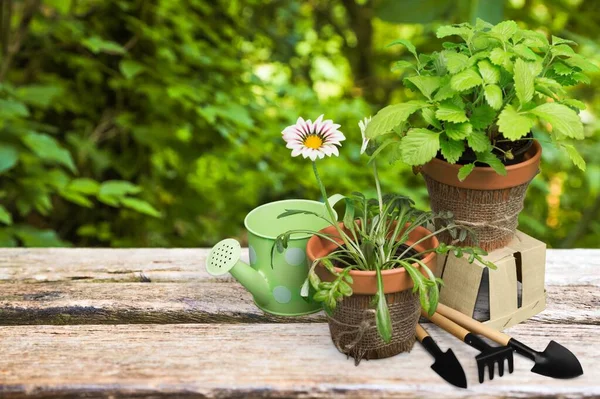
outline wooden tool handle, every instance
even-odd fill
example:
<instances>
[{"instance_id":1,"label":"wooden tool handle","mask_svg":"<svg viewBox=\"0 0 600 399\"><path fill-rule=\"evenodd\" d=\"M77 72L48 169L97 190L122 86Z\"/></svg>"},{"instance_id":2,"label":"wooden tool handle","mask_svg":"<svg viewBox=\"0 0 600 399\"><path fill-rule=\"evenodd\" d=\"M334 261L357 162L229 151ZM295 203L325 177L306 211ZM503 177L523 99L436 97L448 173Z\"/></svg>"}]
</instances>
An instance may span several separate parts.
<instances>
[{"instance_id":1,"label":"wooden tool handle","mask_svg":"<svg viewBox=\"0 0 600 399\"><path fill-rule=\"evenodd\" d=\"M438 313L436 313L432 316L429 316L426 312L422 310L422 316L426 317L438 326L462 341L464 341L465 336L470 332L451 320L445 317Z\"/></svg>"},{"instance_id":2,"label":"wooden tool handle","mask_svg":"<svg viewBox=\"0 0 600 399\"><path fill-rule=\"evenodd\" d=\"M425 329L419 324L417 324L416 329L416 336L419 342L422 342L425 337L429 336L429 335Z\"/></svg>"},{"instance_id":3,"label":"wooden tool handle","mask_svg":"<svg viewBox=\"0 0 600 399\"><path fill-rule=\"evenodd\" d=\"M473 333L482 335L501 345L506 346L511 338L511 337L501 332L495 330L473 319L454 309L439 303L437 308L437 312L442 315L464 327Z\"/></svg>"}]
</instances>

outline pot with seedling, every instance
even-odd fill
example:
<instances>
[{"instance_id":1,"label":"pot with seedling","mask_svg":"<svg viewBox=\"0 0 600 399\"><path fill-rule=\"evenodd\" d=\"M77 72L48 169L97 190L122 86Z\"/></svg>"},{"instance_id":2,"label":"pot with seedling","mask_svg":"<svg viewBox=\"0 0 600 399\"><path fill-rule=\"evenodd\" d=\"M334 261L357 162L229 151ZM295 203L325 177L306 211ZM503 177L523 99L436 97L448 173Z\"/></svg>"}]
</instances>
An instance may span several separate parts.
<instances>
[{"instance_id":1,"label":"pot with seedling","mask_svg":"<svg viewBox=\"0 0 600 399\"><path fill-rule=\"evenodd\" d=\"M585 72L599 71L597 67L573 51L574 42L553 36L550 41L542 33L520 29L514 21L504 21L494 26L478 19L476 25L464 24L440 27L437 32L438 38L455 37L460 41L443 43L443 49L429 54L419 54L408 40L398 40L390 45L403 44L415 58L415 63L400 60L394 68L405 70L404 84L416 92L420 98L385 107L372 118L366 129L366 137L384 139L382 147L423 174L430 194L431 207L435 212L452 211L456 223L470 227L476 232L479 245L488 251L505 246L513 238L527 187L538 172L542 145L533 137L532 128L541 120L551 127L548 142L563 149L578 168L585 169L585 162L570 141L584 139L584 130L578 112L586 107L582 102L568 97L564 87L590 82ZM452 242L452 237L445 232L439 238L444 242ZM477 241L469 237L462 244L471 245Z\"/></svg>"},{"instance_id":2,"label":"pot with seedling","mask_svg":"<svg viewBox=\"0 0 600 399\"><path fill-rule=\"evenodd\" d=\"M438 303L440 281L432 274L436 264L436 255L454 251L461 256L467 253L470 263L476 259L493 267L481 257L487 253L476 246L461 248L451 245L438 245L437 235L447 232L459 242L467 239L471 229L454 223L449 212L425 212L417 209L409 198L399 195L383 195L377 173L375 158L371 158L371 164L378 198L368 199L358 192L345 197L345 213L342 222L331 223L329 227L314 232L307 245L307 255L310 265L308 277L302 289L302 295L321 303L327 312L332 340L339 351L355 358L356 365L364 358L370 359L388 357L411 349L414 343L415 329L422 308L432 315ZM320 127L321 117L314 123L302 120L284 130L284 138L293 150L292 155L302 155L311 159L316 180L323 197L327 199L327 193L318 172L316 159L338 153L337 148L328 143L328 132ZM289 238L295 231L291 230L277 238L276 247L278 251L284 251ZM379 142L364 140L363 151L374 156ZM283 218L299 214L310 214L303 210L288 209L279 216ZM439 227L432 231L425 226L435 223ZM334 220L332 207L328 207L330 220ZM359 125L364 129L364 121Z\"/></svg>"}]
</instances>

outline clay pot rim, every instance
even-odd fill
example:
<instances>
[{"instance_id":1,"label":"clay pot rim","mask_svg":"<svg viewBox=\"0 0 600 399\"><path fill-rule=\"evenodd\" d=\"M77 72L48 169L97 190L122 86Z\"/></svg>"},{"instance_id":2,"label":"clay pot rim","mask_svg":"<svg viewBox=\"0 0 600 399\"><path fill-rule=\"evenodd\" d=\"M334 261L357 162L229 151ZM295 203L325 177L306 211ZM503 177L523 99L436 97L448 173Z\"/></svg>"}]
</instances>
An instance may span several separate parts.
<instances>
[{"instance_id":1,"label":"clay pot rim","mask_svg":"<svg viewBox=\"0 0 600 399\"><path fill-rule=\"evenodd\" d=\"M397 274L407 273L406 268L403 267L399 268L381 270L382 278L390 278ZM376 277L376 271L352 270L348 273L355 276ZM306 254L312 263L316 258L312 252L310 245L310 242L320 238L314 234L307 243ZM431 252L421 259L422 262L426 264L436 257L436 252ZM414 231L422 231L423 233L428 232L423 236L426 236L432 233L430 230L422 226L418 226ZM436 236L428 238L433 241L435 249L439 246L439 242ZM346 269L334 266L334 270L338 273ZM412 263L415 268L421 269L421 265L417 263ZM415 248L424 248L423 244L418 244ZM410 245L414 243L411 239L405 242ZM319 231L320 232L334 227L330 226ZM317 267L324 267L320 261ZM343 222L337 222L343 228Z\"/></svg>"},{"instance_id":2,"label":"clay pot rim","mask_svg":"<svg viewBox=\"0 0 600 399\"><path fill-rule=\"evenodd\" d=\"M533 145L525 154L531 156L522 162L512 165L506 166L507 176L498 175L493 168L488 166L476 166L469 176L462 182L457 178L458 170L464 165L451 164L446 161L434 158L422 167L422 172L428 177L441 183L455 187L479 190L488 190L503 189L518 186L529 182L538 172L538 166L541 158L542 148L540 144L537 140L533 140Z\"/></svg>"}]
</instances>

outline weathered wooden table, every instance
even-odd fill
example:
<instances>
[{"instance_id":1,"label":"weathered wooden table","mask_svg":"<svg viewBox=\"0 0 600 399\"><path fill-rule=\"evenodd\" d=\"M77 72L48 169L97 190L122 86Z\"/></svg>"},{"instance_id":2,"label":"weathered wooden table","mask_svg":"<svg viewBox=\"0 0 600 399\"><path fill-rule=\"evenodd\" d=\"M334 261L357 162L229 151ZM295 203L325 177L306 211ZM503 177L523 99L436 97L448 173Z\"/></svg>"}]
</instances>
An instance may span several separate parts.
<instances>
[{"instance_id":1,"label":"weathered wooden table","mask_svg":"<svg viewBox=\"0 0 600 399\"><path fill-rule=\"evenodd\" d=\"M204 271L205 249L1 249L0 254L0 397L146 396L253 397L450 397L600 397L600 250L552 250L548 252L547 275L548 306L546 310L526 323L512 328L508 332L539 350L543 350L550 339L555 339L573 351L581 361L585 374L573 380L555 380L531 373L532 362L520 357L515 357L515 373L478 384L474 356L477 352L432 326L428 328L442 348L452 347L463 364L469 380L469 390L460 390L448 385L431 370L432 358L417 344L411 353L388 359L364 362L357 367L333 347L322 313L300 318L283 318L266 315L255 307L249 294L231 277L213 278Z\"/></svg>"}]
</instances>

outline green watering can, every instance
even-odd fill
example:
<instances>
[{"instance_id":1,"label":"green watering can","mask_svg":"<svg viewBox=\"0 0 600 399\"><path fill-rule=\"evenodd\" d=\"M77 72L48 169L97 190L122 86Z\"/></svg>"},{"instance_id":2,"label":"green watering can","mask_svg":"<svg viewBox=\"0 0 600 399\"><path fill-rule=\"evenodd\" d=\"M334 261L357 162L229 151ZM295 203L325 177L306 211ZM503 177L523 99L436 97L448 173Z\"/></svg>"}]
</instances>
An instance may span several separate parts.
<instances>
[{"instance_id":1,"label":"green watering can","mask_svg":"<svg viewBox=\"0 0 600 399\"><path fill-rule=\"evenodd\" d=\"M273 248L277 236L291 230L301 230L318 231L328 226L329 216L324 203L309 200L295 199L268 203L252 210L246 217L244 223L248 233L250 266L240 260L241 250L239 242L233 239L225 239L212 248L206 261L206 268L209 274L216 276L229 272L253 295L255 304L264 311L275 315L286 316L297 316L311 313L321 310L321 305L302 297L300 293L303 284L308 274L308 263L305 251L310 234L292 234L289 240L287 249L282 253ZM300 214L279 218L277 217L289 209L310 211L322 216L325 220L313 215ZM327 200L331 206L345 197L336 193Z\"/></svg>"}]
</instances>

